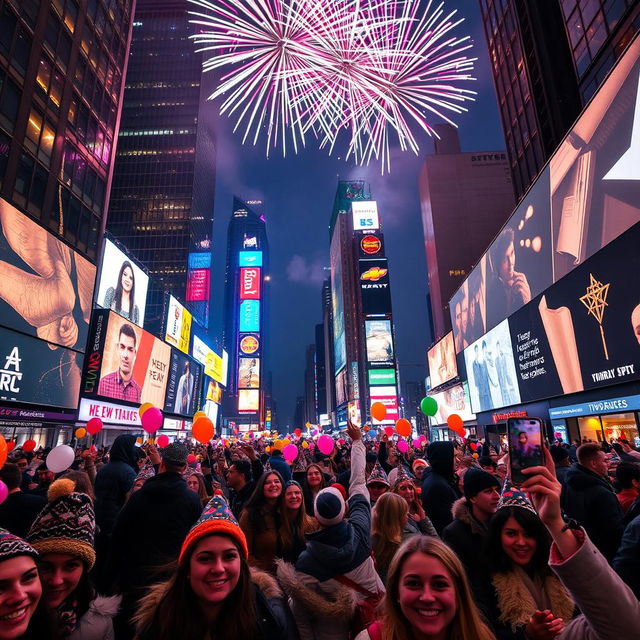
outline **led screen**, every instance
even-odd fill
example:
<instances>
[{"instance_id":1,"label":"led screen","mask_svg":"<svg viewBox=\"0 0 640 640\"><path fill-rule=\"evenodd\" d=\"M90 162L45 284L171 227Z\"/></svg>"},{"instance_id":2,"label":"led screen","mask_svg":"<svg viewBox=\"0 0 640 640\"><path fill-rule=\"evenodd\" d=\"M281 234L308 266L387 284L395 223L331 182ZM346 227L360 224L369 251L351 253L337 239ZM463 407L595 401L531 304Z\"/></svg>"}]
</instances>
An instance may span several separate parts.
<instances>
[{"instance_id":1,"label":"led screen","mask_svg":"<svg viewBox=\"0 0 640 640\"><path fill-rule=\"evenodd\" d=\"M244 300L240 303L239 320L239 332L258 332L260 329L260 300Z\"/></svg>"},{"instance_id":2,"label":"led screen","mask_svg":"<svg viewBox=\"0 0 640 640\"><path fill-rule=\"evenodd\" d=\"M371 403L381 402L385 407L387 411L386 416L382 423L392 423L399 419L399 413L397 392L395 386L374 386L369 388Z\"/></svg>"},{"instance_id":3,"label":"led screen","mask_svg":"<svg viewBox=\"0 0 640 640\"><path fill-rule=\"evenodd\" d=\"M189 352L192 318L191 313L179 302L173 296L169 295L168 309L166 318L165 339L168 343L176 347L185 353Z\"/></svg>"},{"instance_id":4,"label":"led screen","mask_svg":"<svg viewBox=\"0 0 640 640\"><path fill-rule=\"evenodd\" d=\"M449 332L428 351L427 355L431 387L434 388L456 378L458 374L454 344L453 333Z\"/></svg>"},{"instance_id":5,"label":"led screen","mask_svg":"<svg viewBox=\"0 0 640 640\"><path fill-rule=\"evenodd\" d=\"M359 259L359 280L361 292L362 310L364 314L386 314L391 313L391 302L389 272L388 262L386 258L378 259Z\"/></svg>"},{"instance_id":6,"label":"led screen","mask_svg":"<svg viewBox=\"0 0 640 640\"><path fill-rule=\"evenodd\" d=\"M248 358L242 357L238 359L238 388L243 389L258 389L260 385L260 358Z\"/></svg>"},{"instance_id":7,"label":"led screen","mask_svg":"<svg viewBox=\"0 0 640 640\"><path fill-rule=\"evenodd\" d=\"M353 226L354 230L375 230L379 228L379 218L376 201L353 201L352 206Z\"/></svg>"},{"instance_id":8,"label":"led screen","mask_svg":"<svg viewBox=\"0 0 640 640\"><path fill-rule=\"evenodd\" d=\"M437 403L437 411L435 415L429 419L431 425L441 425L447 423L447 419L450 415L455 414L459 415L464 422L475 420L476 416L472 411L469 395L469 391L467 383L452 386L441 392L429 395L435 399Z\"/></svg>"},{"instance_id":9,"label":"led screen","mask_svg":"<svg viewBox=\"0 0 640 640\"><path fill-rule=\"evenodd\" d=\"M341 227L338 225L334 233L331 243L330 254L331 286L333 321L334 372L337 374L346 364L346 345L345 338L343 289L342 284L342 268L340 250L340 231Z\"/></svg>"},{"instance_id":10,"label":"led screen","mask_svg":"<svg viewBox=\"0 0 640 640\"><path fill-rule=\"evenodd\" d=\"M367 355L368 361L372 363L389 363L393 361L394 354L393 341L391 331L391 322L388 320L367 320L365 323L366 345Z\"/></svg>"},{"instance_id":11,"label":"led screen","mask_svg":"<svg viewBox=\"0 0 640 640\"><path fill-rule=\"evenodd\" d=\"M200 401L202 382L202 366L187 356L173 348L171 355L171 360L164 407L165 412L186 416L192 416L200 405Z\"/></svg>"},{"instance_id":12,"label":"led screen","mask_svg":"<svg viewBox=\"0 0 640 640\"><path fill-rule=\"evenodd\" d=\"M238 392L238 411L243 412L258 412L260 407L260 391L252 389L240 389Z\"/></svg>"},{"instance_id":13,"label":"led screen","mask_svg":"<svg viewBox=\"0 0 640 640\"><path fill-rule=\"evenodd\" d=\"M263 267L263 255L262 251L239 251L239 267Z\"/></svg>"},{"instance_id":14,"label":"led screen","mask_svg":"<svg viewBox=\"0 0 640 640\"><path fill-rule=\"evenodd\" d=\"M368 379L370 385L395 385L396 379L395 369L391 368L385 368L381 369L368 369Z\"/></svg>"},{"instance_id":15,"label":"led screen","mask_svg":"<svg viewBox=\"0 0 640 640\"><path fill-rule=\"evenodd\" d=\"M260 300L260 292L261 268L240 268L240 300Z\"/></svg>"}]
</instances>

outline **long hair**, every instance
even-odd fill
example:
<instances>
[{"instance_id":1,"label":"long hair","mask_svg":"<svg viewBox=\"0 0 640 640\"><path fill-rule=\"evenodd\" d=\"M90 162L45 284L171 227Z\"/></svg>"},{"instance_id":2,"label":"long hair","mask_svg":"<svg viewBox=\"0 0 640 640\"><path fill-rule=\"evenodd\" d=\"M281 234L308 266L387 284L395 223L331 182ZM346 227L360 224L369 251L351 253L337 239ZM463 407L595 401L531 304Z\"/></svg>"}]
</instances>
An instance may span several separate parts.
<instances>
[{"instance_id":1,"label":"long hair","mask_svg":"<svg viewBox=\"0 0 640 640\"><path fill-rule=\"evenodd\" d=\"M190 474L187 480L192 477L196 477L198 484L198 490L197 494L203 506L204 506L208 503L209 497L206 490L206 486L203 474L196 472Z\"/></svg>"},{"instance_id":2,"label":"long hair","mask_svg":"<svg viewBox=\"0 0 640 640\"><path fill-rule=\"evenodd\" d=\"M310 487L307 480L308 469L315 468L320 472L321 481L318 488L318 492L328 486L324 472L321 466L315 463L310 463L305 472L303 483L303 492L304 504L308 515L314 515L314 504L315 496Z\"/></svg>"},{"instance_id":3,"label":"long hair","mask_svg":"<svg viewBox=\"0 0 640 640\"><path fill-rule=\"evenodd\" d=\"M421 506L421 502L417 495L413 481L409 478L405 478L395 482L392 489L393 494L399 494L399 486L404 482L410 483L413 489L414 493L414 497L410 502L405 500L407 503L409 508L409 512L413 514L419 513L419 506Z\"/></svg>"},{"instance_id":4,"label":"long hair","mask_svg":"<svg viewBox=\"0 0 640 640\"><path fill-rule=\"evenodd\" d=\"M139 640L174 640L178 638L185 640L199 640L205 637L214 637L213 630L208 627L190 583L190 561L197 544L195 544L181 565L174 568L173 575L165 584L161 597L155 602L153 591L143 598L133 621L137 628ZM237 638L252 640L258 636L258 626L254 586L252 582L249 567L234 538L228 537L238 549L241 559L241 565L239 579L235 588L225 600L215 622L215 637L224 638Z\"/></svg>"},{"instance_id":5,"label":"long hair","mask_svg":"<svg viewBox=\"0 0 640 640\"><path fill-rule=\"evenodd\" d=\"M550 574L548 563L551 541L549 534L538 515L524 508L514 506L501 508L494 514L489 523L487 536L485 540L485 548L490 566L498 572L508 572L513 567L512 562L503 550L501 537L502 531L508 519L512 516L529 536L533 537L536 542L536 550L531 561L531 568L535 573Z\"/></svg>"},{"instance_id":6,"label":"long hair","mask_svg":"<svg viewBox=\"0 0 640 640\"><path fill-rule=\"evenodd\" d=\"M132 264L126 260L122 264L118 275L117 286L116 284L114 299L116 312L120 313L122 304L123 289L122 286L122 276L125 269L129 268L132 275L132 286L130 294L130 315L133 316L133 312L135 296L135 276Z\"/></svg>"},{"instance_id":7,"label":"long hair","mask_svg":"<svg viewBox=\"0 0 640 640\"><path fill-rule=\"evenodd\" d=\"M456 604L456 613L448 629L447 640L495 640L495 636L484 622L474 602L465 571L456 554L440 540L430 536L416 536L411 537L403 543L394 556L387 575L386 594L382 602L382 635L385 640L411 640L413 636L412 629L401 609L399 602L399 587L403 566L408 557L415 553L421 553L434 558L441 562L450 575L454 583Z\"/></svg>"},{"instance_id":8,"label":"long hair","mask_svg":"<svg viewBox=\"0 0 640 640\"><path fill-rule=\"evenodd\" d=\"M252 526L255 530L260 532L265 530L265 521L264 514L268 512L273 516L276 529L281 531L282 508L285 484L281 475L278 471L272 470L263 473L256 483L256 487L244 506L244 508L247 512ZM267 479L270 475L276 475L280 480L282 487L282 491L277 500L276 504L272 507L268 505L264 496L264 485Z\"/></svg>"},{"instance_id":9,"label":"long hair","mask_svg":"<svg viewBox=\"0 0 640 640\"><path fill-rule=\"evenodd\" d=\"M289 519L287 510L283 500L282 510L283 510L281 521L282 521L281 529L280 533L286 557L288 551L293 555L297 556L299 551L305 547L306 543L305 534L314 530L315 526L315 520L306 513L304 499L292 520ZM300 484L294 481L289 481L283 491L283 498L286 491L289 487L294 486L302 491Z\"/></svg>"},{"instance_id":10,"label":"long hair","mask_svg":"<svg viewBox=\"0 0 640 640\"><path fill-rule=\"evenodd\" d=\"M409 508L407 501L396 493L384 493L376 502L373 509L372 524L372 533L377 534L385 541L397 544L401 542L401 537L404 524Z\"/></svg>"},{"instance_id":11,"label":"long hair","mask_svg":"<svg viewBox=\"0 0 640 640\"><path fill-rule=\"evenodd\" d=\"M84 493L90 497L93 503L95 500L95 496L93 486L90 477L86 472L78 470L69 470L62 475L61 478L67 478L73 480L75 484L75 488L74 491Z\"/></svg>"}]
</instances>

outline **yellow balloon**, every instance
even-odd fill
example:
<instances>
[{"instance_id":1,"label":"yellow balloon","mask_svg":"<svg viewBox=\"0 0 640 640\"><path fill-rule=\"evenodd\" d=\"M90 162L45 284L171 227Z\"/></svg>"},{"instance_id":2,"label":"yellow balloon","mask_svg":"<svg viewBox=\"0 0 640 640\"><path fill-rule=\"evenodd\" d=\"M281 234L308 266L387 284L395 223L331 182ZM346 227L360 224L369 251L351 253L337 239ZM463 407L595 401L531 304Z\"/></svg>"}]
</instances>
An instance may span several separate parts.
<instances>
[{"instance_id":1,"label":"yellow balloon","mask_svg":"<svg viewBox=\"0 0 640 640\"><path fill-rule=\"evenodd\" d=\"M193 419L193 423L195 423L199 418L203 417L207 417L206 413L202 411L198 411L194 414Z\"/></svg>"},{"instance_id":2,"label":"yellow balloon","mask_svg":"<svg viewBox=\"0 0 640 640\"><path fill-rule=\"evenodd\" d=\"M308 449L309 445L307 441L303 441L302 444L302 446L304 449Z\"/></svg>"},{"instance_id":3,"label":"yellow balloon","mask_svg":"<svg viewBox=\"0 0 640 640\"><path fill-rule=\"evenodd\" d=\"M283 440L284 446L290 445L288 444L292 444L291 443L290 439L286 438Z\"/></svg>"},{"instance_id":4,"label":"yellow balloon","mask_svg":"<svg viewBox=\"0 0 640 640\"><path fill-rule=\"evenodd\" d=\"M75 436L79 439L81 439L85 437L87 433L86 429L84 428L78 428L75 432Z\"/></svg>"},{"instance_id":5,"label":"yellow balloon","mask_svg":"<svg viewBox=\"0 0 640 640\"><path fill-rule=\"evenodd\" d=\"M143 440L142 437L137 437L136 440L136 444L142 444Z\"/></svg>"},{"instance_id":6,"label":"yellow balloon","mask_svg":"<svg viewBox=\"0 0 640 640\"><path fill-rule=\"evenodd\" d=\"M153 404L149 402L147 402L142 404L139 408L138 412L140 417L144 416L143 415L148 409L153 408Z\"/></svg>"},{"instance_id":7,"label":"yellow balloon","mask_svg":"<svg viewBox=\"0 0 640 640\"><path fill-rule=\"evenodd\" d=\"M270 446L266 446L265 449L266 452L269 453L271 452L271 448Z\"/></svg>"},{"instance_id":8,"label":"yellow balloon","mask_svg":"<svg viewBox=\"0 0 640 640\"><path fill-rule=\"evenodd\" d=\"M273 448L278 450L282 451L285 445L283 440L279 439L276 439L273 445Z\"/></svg>"}]
</instances>

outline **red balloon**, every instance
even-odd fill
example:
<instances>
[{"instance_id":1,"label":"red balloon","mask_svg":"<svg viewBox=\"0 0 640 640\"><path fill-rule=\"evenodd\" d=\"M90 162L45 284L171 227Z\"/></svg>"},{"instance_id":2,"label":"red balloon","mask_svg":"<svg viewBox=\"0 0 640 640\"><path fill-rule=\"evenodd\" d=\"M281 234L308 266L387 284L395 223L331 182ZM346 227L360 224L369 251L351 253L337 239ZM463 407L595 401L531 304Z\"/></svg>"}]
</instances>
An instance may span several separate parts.
<instances>
[{"instance_id":1,"label":"red balloon","mask_svg":"<svg viewBox=\"0 0 640 640\"><path fill-rule=\"evenodd\" d=\"M169 445L169 437L165 434L161 434L157 439L157 444L159 448L163 448Z\"/></svg>"},{"instance_id":2,"label":"red balloon","mask_svg":"<svg viewBox=\"0 0 640 640\"><path fill-rule=\"evenodd\" d=\"M97 434L103 427L103 423L101 419L97 417L92 417L87 423L86 428L87 432L93 435Z\"/></svg>"},{"instance_id":3,"label":"red balloon","mask_svg":"<svg viewBox=\"0 0 640 640\"><path fill-rule=\"evenodd\" d=\"M195 455L193 454L188 454L187 459L187 463L190 464L194 463L197 460Z\"/></svg>"},{"instance_id":4,"label":"red balloon","mask_svg":"<svg viewBox=\"0 0 640 640\"><path fill-rule=\"evenodd\" d=\"M469 444L471 450L475 452L477 448L477 443L475 442L473 442Z\"/></svg>"},{"instance_id":5,"label":"red balloon","mask_svg":"<svg viewBox=\"0 0 640 640\"><path fill-rule=\"evenodd\" d=\"M301 430L300 428L296 428L294 431L294 434L298 437L302 436L301 435Z\"/></svg>"},{"instance_id":6,"label":"red balloon","mask_svg":"<svg viewBox=\"0 0 640 640\"><path fill-rule=\"evenodd\" d=\"M464 435L464 426L462 418L457 414L451 414L447 419L447 423L450 429L458 433L462 430L463 433L460 435Z\"/></svg>"},{"instance_id":7,"label":"red balloon","mask_svg":"<svg viewBox=\"0 0 640 640\"><path fill-rule=\"evenodd\" d=\"M14 449L16 445L15 441L8 441L7 444L7 450L9 453Z\"/></svg>"},{"instance_id":8,"label":"red balloon","mask_svg":"<svg viewBox=\"0 0 640 640\"><path fill-rule=\"evenodd\" d=\"M384 428L385 433L388 437L392 437L394 432L393 428L389 426L388 426Z\"/></svg>"},{"instance_id":9,"label":"red balloon","mask_svg":"<svg viewBox=\"0 0 640 640\"><path fill-rule=\"evenodd\" d=\"M412 429L412 424L407 420L401 417L396 423L396 430L399 435L405 437L409 437L411 433Z\"/></svg>"},{"instance_id":10,"label":"red balloon","mask_svg":"<svg viewBox=\"0 0 640 640\"><path fill-rule=\"evenodd\" d=\"M27 452L31 452L32 451L36 448L37 444L35 440L29 439L22 444L22 447L23 451Z\"/></svg>"}]
</instances>

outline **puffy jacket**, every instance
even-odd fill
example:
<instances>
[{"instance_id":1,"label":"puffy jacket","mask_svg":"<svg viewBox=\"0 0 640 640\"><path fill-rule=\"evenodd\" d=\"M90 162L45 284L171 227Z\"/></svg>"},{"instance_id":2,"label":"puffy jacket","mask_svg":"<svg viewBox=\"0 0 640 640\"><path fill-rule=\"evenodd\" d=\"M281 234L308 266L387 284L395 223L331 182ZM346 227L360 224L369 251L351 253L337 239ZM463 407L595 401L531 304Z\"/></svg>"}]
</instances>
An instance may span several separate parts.
<instances>
[{"instance_id":1,"label":"puffy jacket","mask_svg":"<svg viewBox=\"0 0 640 640\"><path fill-rule=\"evenodd\" d=\"M67 640L114 640L113 619L117 613L121 600L120 596L104 597L106 596L98 596L90 603L89 608L79 621L75 629L67 638Z\"/></svg>"},{"instance_id":2,"label":"puffy jacket","mask_svg":"<svg viewBox=\"0 0 640 640\"><path fill-rule=\"evenodd\" d=\"M453 443L449 442L432 442L427 449L428 460L431 466L424 471L421 497L424 510L436 529L437 533L441 536L444 529L453 519L451 512L452 505L461 496L455 480L453 463L454 459Z\"/></svg>"}]
</instances>

